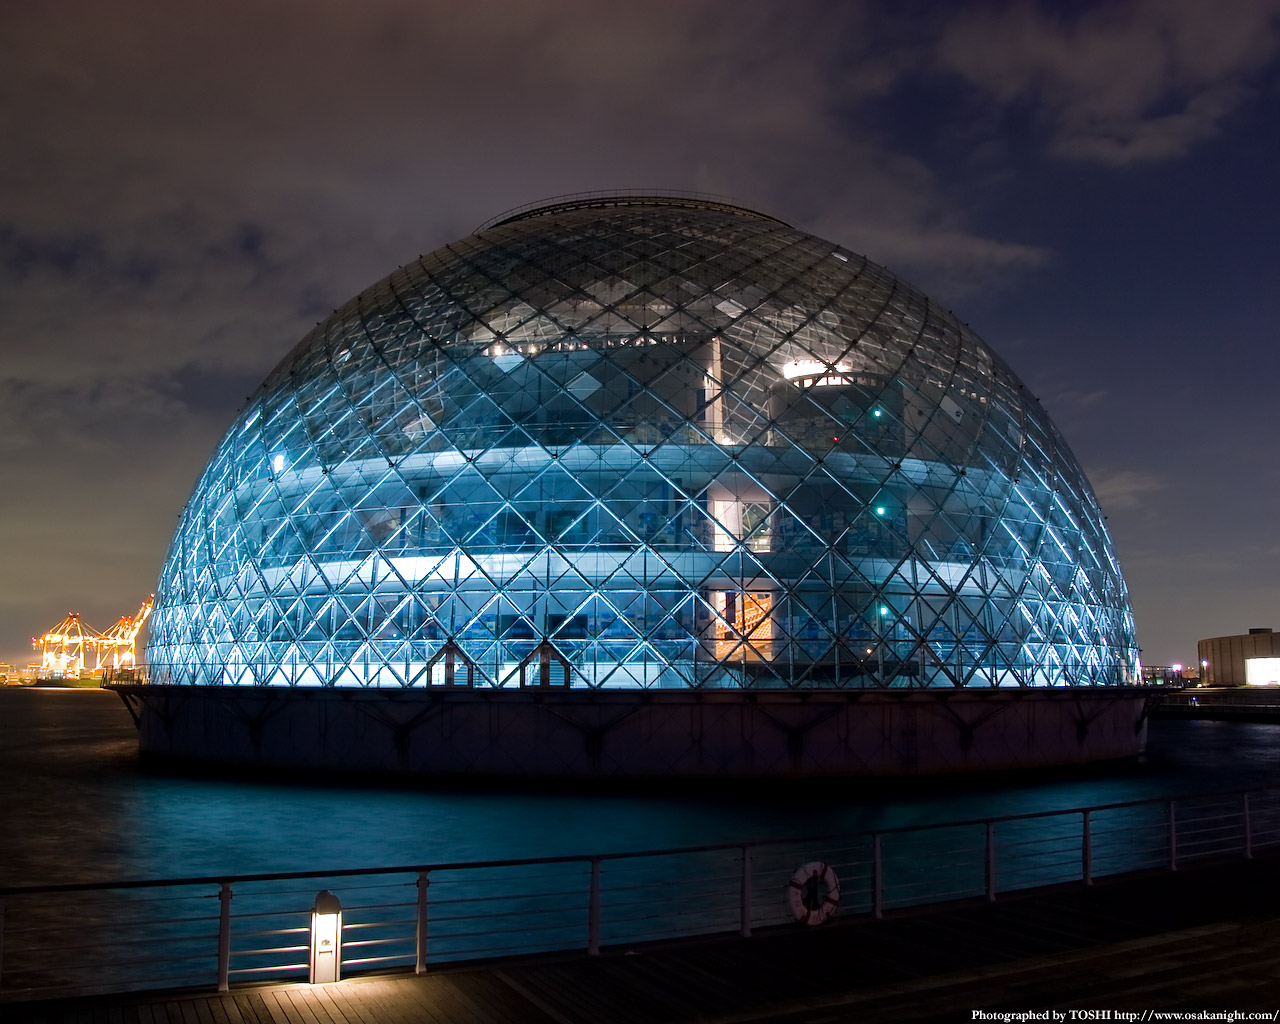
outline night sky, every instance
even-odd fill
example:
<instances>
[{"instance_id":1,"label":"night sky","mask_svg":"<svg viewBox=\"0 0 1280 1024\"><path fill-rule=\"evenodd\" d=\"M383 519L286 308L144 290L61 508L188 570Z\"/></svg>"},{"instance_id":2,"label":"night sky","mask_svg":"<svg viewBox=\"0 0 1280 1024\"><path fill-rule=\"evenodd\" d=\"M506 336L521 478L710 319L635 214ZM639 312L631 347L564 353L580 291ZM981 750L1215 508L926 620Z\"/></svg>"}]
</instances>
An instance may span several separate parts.
<instances>
[{"instance_id":1,"label":"night sky","mask_svg":"<svg viewBox=\"0 0 1280 1024\"><path fill-rule=\"evenodd\" d=\"M401 0L172 0L95 2L2 0L0 21L0 661L32 661L30 641L73 609L101 630L152 592L177 518L215 444L264 375L320 318L398 265L461 236L505 209L569 192L617 188L683 189L727 195L871 257L952 309L1000 353L1049 409L1099 493L1131 592L1145 664L1194 660L1196 639L1280 624L1280 400L1280 0L1157 0L1087 4L719 1L436 3Z\"/></svg>"}]
</instances>

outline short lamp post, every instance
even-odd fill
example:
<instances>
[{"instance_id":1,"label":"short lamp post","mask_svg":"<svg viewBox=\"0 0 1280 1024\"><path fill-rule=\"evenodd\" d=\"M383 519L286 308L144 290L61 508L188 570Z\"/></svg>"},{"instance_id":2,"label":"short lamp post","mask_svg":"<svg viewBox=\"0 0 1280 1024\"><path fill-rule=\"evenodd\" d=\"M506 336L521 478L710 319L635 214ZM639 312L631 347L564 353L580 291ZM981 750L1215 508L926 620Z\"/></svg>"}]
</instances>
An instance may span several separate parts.
<instances>
[{"instance_id":1,"label":"short lamp post","mask_svg":"<svg viewBox=\"0 0 1280 1024\"><path fill-rule=\"evenodd\" d=\"M310 973L309 979L312 984L340 981L342 911L339 899L328 890L322 890L317 895L314 903L311 928Z\"/></svg>"}]
</instances>

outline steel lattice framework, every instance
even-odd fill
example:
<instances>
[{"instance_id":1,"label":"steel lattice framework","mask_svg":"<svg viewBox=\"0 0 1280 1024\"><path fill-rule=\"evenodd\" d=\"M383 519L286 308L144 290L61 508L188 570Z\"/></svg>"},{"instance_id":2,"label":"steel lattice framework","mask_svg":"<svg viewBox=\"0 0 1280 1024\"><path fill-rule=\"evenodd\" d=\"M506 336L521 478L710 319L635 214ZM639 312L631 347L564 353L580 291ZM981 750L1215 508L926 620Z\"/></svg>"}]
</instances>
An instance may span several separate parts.
<instances>
[{"instance_id":1,"label":"steel lattice framework","mask_svg":"<svg viewBox=\"0 0 1280 1024\"><path fill-rule=\"evenodd\" d=\"M1080 467L1039 404L980 338L922 294L863 257L749 210L689 197L595 196L523 211L401 268L345 305L308 335L269 376L216 450L184 512L160 580L148 658L154 683L362 686L563 684L579 687L959 687L1133 684L1138 657L1127 593L1100 510Z\"/></svg>"}]
</instances>

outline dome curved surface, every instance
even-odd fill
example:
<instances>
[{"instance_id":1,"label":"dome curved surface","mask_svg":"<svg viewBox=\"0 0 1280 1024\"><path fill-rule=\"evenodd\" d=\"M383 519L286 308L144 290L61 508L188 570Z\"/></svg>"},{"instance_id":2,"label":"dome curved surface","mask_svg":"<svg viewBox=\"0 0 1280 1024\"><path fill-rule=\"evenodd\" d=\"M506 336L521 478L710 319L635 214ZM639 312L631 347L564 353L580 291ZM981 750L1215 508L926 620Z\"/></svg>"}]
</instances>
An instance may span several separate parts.
<instances>
[{"instance_id":1,"label":"dome curved surface","mask_svg":"<svg viewBox=\"0 0 1280 1024\"><path fill-rule=\"evenodd\" d=\"M852 251L729 204L630 196L626 202L569 202L521 212L397 269L324 320L271 372L218 446L182 516L159 582L147 660L155 683L426 687L463 665L477 686L517 686L531 672L579 687L919 687L1132 685L1138 657L1126 587L1096 500L1077 462L1041 407L984 341L921 293Z\"/></svg>"}]
</instances>

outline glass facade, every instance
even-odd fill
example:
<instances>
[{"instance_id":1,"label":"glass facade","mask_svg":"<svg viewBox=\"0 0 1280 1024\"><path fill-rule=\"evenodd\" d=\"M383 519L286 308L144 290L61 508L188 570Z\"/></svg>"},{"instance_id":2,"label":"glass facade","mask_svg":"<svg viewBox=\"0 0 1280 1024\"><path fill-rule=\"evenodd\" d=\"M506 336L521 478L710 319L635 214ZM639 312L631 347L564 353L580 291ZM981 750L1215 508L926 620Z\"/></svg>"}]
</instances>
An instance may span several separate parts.
<instances>
[{"instance_id":1,"label":"glass facade","mask_svg":"<svg viewBox=\"0 0 1280 1024\"><path fill-rule=\"evenodd\" d=\"M148 656L153 683L345 686L848 688L1121 685L1134 683L1138 657L1127 593L1100 510L1080 467L1039 404L978 336L919 292L863 257L750 210L693 198L620 196L563 201L500 220L389 275L322 322L271 373L217 448L183 514L159 583Z\"/></svg>"}]
</instances>

